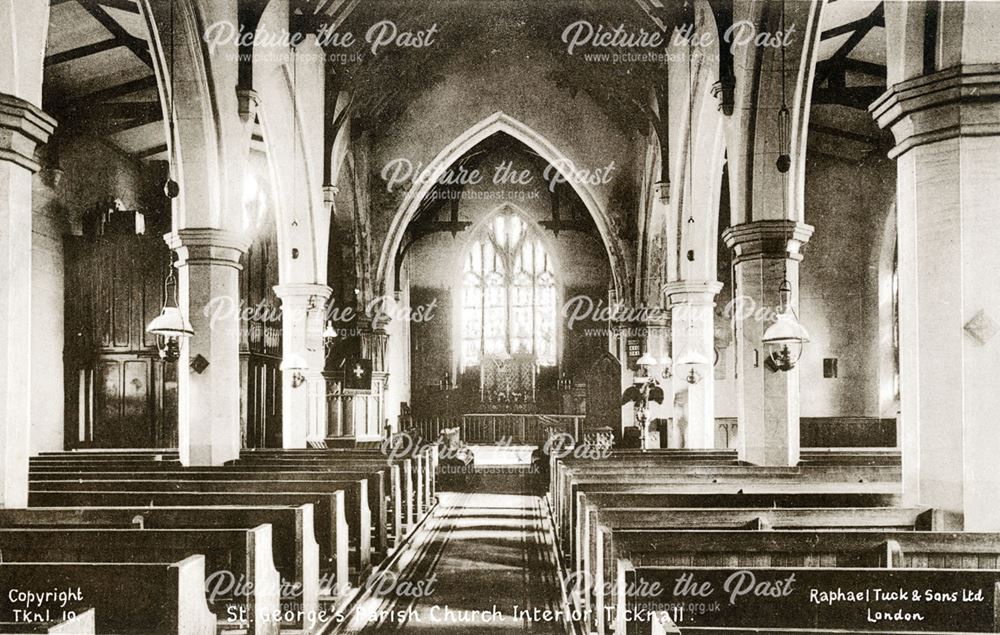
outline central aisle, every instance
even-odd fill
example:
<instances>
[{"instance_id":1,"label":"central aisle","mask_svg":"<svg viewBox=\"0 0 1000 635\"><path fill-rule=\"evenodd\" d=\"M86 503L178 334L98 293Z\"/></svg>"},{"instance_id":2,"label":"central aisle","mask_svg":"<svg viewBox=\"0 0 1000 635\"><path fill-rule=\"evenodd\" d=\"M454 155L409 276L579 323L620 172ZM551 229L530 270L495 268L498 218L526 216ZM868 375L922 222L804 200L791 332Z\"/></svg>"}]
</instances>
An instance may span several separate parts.
<instances>
[{"instance_id":1,"label":"central aisle","mask_svg":"<svg viewBox=\"0 0 1000 635\"><path fill-rule=\"evenodd\" d=\"M380 579L384 591L361 602L349 631L368 634L400 632L413 633L565 633L553 538L541 498L532 495L443 492L437 508L399 559L396 567ZM394 578L399 582L393 590L388 589Z\"/></svg>"}]
</instances>

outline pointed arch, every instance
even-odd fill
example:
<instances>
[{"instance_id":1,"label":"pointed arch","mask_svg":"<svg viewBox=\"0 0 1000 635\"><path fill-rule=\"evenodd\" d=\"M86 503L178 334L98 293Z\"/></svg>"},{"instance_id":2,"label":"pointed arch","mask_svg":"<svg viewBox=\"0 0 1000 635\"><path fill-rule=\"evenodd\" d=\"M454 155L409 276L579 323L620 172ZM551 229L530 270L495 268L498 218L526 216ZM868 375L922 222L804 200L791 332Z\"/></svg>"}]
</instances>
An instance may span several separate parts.
<instances>
[{"instance_id":1,"label":"pointed arch","mask_svg":"<svg viewBox=\"0 0 1000 635\"><path fill-rule=\"evenodd\" d=\"M499 110L468 129L440 151L427 168L428 174L442 174L463 155L480 142L498 132L503 132L522 142L551 164L558 166L572 162L542 135L527 125ZM421 202L434 185L434 179L425 179L409 190L400 205L392 221L381 251L376 277L376 289L383 294L393 286L395 273L394 261L407 227L418 211ZM613 232L613 224L607 212L589 185L573 182L567 179L590 213L600 234L610 261L613 282L617 297L625 299L628 288L628 268L623 247Z\"/></svg>"}]
</instances>

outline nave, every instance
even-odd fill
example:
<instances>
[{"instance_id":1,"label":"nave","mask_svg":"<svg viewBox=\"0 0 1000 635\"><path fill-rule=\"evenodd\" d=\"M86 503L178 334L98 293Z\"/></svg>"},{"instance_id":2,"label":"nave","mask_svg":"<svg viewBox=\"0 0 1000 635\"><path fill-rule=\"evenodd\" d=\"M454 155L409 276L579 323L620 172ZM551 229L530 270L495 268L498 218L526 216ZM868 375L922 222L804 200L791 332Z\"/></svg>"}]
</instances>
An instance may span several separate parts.
<instances>
[{"instance_id":1,"label":"nave","mask_svg":"<svg viewBox=\"0 0 1000 635\"><path fill-rule=\"evenodd\" d=\"M542 498L523 488L521 493L479 493L447 492L441 494L438 506L395 567L372 581L373 594L360 606L349 632L366 634L395 632L410 633L474 633L499 634L528 632L546 634L565 633L564 604L559 584L554 537L546 505ZM396 580L414 582L416 598L408 594L379 593Z\"/></svg>"}]
</instances>

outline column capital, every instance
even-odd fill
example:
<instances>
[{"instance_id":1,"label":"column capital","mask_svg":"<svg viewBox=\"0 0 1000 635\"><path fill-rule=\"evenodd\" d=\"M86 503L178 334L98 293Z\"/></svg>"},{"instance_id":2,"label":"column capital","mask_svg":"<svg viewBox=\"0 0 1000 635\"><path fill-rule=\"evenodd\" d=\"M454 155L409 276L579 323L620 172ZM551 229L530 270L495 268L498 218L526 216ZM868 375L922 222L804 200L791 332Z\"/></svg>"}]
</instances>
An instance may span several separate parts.
<instances>
[{"instance_id":1,"label":"column capital","mask_svg":"<svg viewBox=\"0 0 1000 635\"><path fill-rule=\"evenodd\" d=\"M890 128L897 144L889 153L889 158L895 158L913 147L963 136L989 136L1000 135L1000 64L968 64L956 66L926 75L913 78L893 85L868 108L880 128Z\"/></svg>"},{"instance_id":2,"label":"column capital","mask_svg":"<svg viewBox=\"0 0 1000 635\"><path fill-rule=\"evenodd\" d=\"M13 162L34 173L40 170L41 166L35 157L36 146L46 143L57 126L56 120L36 106L25 100L11 95L0 93L0 160Z\"/></svg>"},{"instance_id":3,"label":"column capital","mask_svg":"<svg viewBox=\"0 0 1000 635\"><path fill-rule=\"evenodd\" d=\"M329 286L315 283L287 283L274 286L273 289L283 303L298 300L305 302L313 301L325 304L326 300L330 297L332 290Z\"/></svg>"},{"instance_id":4,"label":"column capital","mask_svg":"<svg viewBox=\"0 0 1000 635\"><path fill-rule=\"evenodd\" d=\"M801 247L807 243L814 231L814 227L794 220L763 220L735 225L725 230L722 237L728 247L734 251L734 264L747 260L770 259L783 259L802 260Z\"/></svg>"},{"instance_id":5,"label":"column capital","mask_svg":"<svg viewBox=\"0 0 1000 635\"><path fill-rule=\"evenodd\" d=\"M669 282L663 285L662 292L668 299L671 309L676 306L692 304L697 305L714 305L715 298L722 289L724 283L717 281L684 280Z\"/></svg>"},{"instance_id":6,"label":"column capital","mask_svg":"<svg viewBox=\"0 0 1000 635\"><path fill-rule=\"evenodd\" d=\"M328 184L323 186L322 185L322 189L324 197L324 203L331 204L333 203L335 196L340 192L339 186L335 185Z\"/></svg>"},{"instance_id":7,"label":"column capital","mask_svg":"<svg viewBox=\"0 0 1000 635\"><path fill-rule=\"evenodd\" d=\"M236 232L214 228L184 228L164 235L164 239L168 246L178 254L178 267L188 264L214 264L241 269L240 258L249 249L250 241Z\"/></svg>"}]
</instances>

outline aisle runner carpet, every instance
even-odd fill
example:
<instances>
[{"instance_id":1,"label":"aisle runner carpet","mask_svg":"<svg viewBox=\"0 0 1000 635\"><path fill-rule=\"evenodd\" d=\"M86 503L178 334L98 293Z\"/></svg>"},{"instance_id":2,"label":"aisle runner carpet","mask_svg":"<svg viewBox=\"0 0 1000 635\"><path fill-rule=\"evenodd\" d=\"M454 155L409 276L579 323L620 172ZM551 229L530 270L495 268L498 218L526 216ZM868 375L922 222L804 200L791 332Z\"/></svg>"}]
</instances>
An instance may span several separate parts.
<instances>
[{"instance_id":1,"label":"aisle runner carpet","mask_svg":"<svg viewBox=\"0 0 1000 635\"><path fill-rule=\"evenodd\" d=\"M381 633L466 633L489 634L512 633L566 633L565 622L560 611L561 604L551 526L543 516L543 502L535 495L442 492L437 509L403 556L397 568L398 579L412 582L414 589L426 590L428 580L434 579L431 593L425 597L400 597L408 592L399 585L396 592L363 602L348 631L368 634Z\"/></svg>"}]
</instances>

